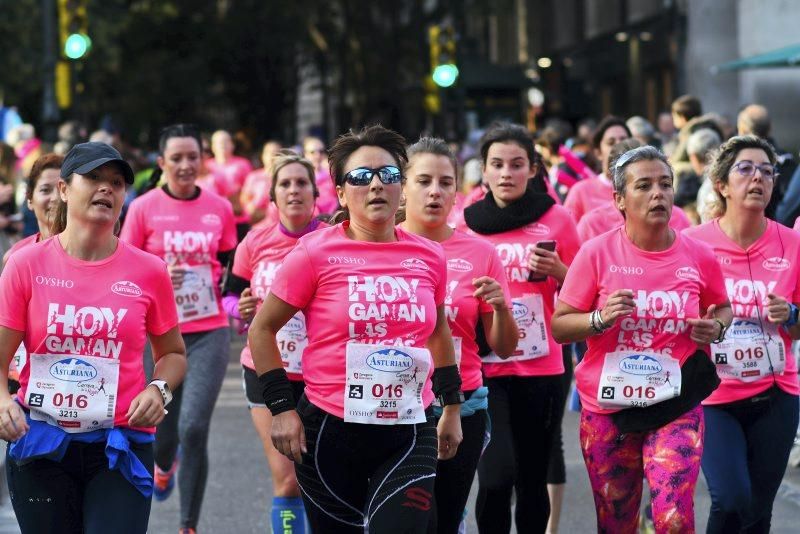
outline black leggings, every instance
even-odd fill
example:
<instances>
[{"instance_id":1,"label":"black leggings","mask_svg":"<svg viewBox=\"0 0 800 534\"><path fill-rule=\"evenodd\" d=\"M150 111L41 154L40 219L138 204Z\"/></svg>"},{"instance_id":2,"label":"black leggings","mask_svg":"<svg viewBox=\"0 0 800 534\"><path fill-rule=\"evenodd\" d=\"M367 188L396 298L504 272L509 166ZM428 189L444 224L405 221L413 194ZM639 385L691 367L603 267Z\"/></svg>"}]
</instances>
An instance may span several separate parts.
<instances>
[{"instance_id":1,"label":"black leggings","mask_svg":"<svg viewBox=\"0 0 800 534\"><path fill-rule=\"evenodd\" d=\"M451 534L457 534L484 444L488 423L488 414L486 410L481 410L472 415L461 418L463 439L454 458L437 462L437 471L435 485L435 506L428 529L428 533Z\"/></svg>"},{"instance_id":2,"label":"black leggings","mask_svg":"<svg viewBox=\"0 0 800 534\"><path fill-rule=\"evenodd\" d=\"M109 532L128 534L144 534L147 530L150 513L151 499L145 497L117 470L109 470L107 457L105 453L105 442L91 443L71 442L61 462L42 459L36 460L20 466L7 455L6 462L6 473L12 505L23 534L63 534L99 534ZM153 464L152 444L130 444L131 449L152 474Z\"/></svg>"},{"instance_id":3,"label":"black leggings","mask_svg":"<svg viewBox=\"0 0 800 534\"><path fill-rule=\"evenodd\" d=\"M562 376L563 396L562 408L559 420L554 433L548 468L547 479L548 484L566 484L566 470L563 445L562 427L564 411L569 394L573 375L572 350L572 344L562 345L565 372Z\"/></svg>"},{"instance_id":4,"label":"black leggings","mask_svg":"<svg viewBox=\"0 0 800 534\"><path fill-rule=\"evenodd\" d=\"M304 395L298 403L298 412L304 425L308 452L303 455L303 464L295 464L296 475L301 489L306 513L313 532L329 534L363 534L366 530L377 533L423 533L427 527L432 506L437 453L437 436L432 413L428 411L427 422L414 425L377 425L346 423L341 419L325 412L310 403Z\"/></svg>"},{"instance_id":5,"label":"black leggings","mask_svg":"<svg viewBox=\"0 0 800 534\"><path fill-rule=\"evenodd\" d=\"M478 526L481 533L509 533L511 528L511 496L515 489L517 495L515 518L518 532L545 532L550 510L547 488L547 474L552 447L553 435L560 424L564 409L562 375L547 376L486 378L484 383L489 389L489 414L492 424L492 439L480 461L478 469L479 485L476 508Z\"/></svg>"}]
</instances>

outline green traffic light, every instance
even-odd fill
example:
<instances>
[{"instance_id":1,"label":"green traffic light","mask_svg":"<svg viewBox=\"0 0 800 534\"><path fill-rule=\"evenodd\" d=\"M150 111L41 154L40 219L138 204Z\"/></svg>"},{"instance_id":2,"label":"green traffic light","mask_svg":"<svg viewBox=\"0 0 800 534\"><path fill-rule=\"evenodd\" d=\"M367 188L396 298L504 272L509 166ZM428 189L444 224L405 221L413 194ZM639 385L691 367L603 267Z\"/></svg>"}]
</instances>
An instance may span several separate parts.
<instances>
[{"instance_id":1,"label":"green traffic light","mask_svg":"<svg viewBox=\"0 0 800 534\"><path fill-rule=\"evenodd\" d=\"M437 66L434 70L432 76L433 81L440 87L449 87L454 84L459 74L458 68L453 64L443 64Z\"/></svg>"},{"instance_id":2,"label":"green traffic light","mask_svg":"<svg viewBox=\"0 0 800 534\"><path fill-rule=\"evenodd\" d=\"M64 47L64 53L68 59L80 59L86 54L91 46L91 40L87 35L79 33L72 33L66 40Z\"/></svg>"}]
</instances>

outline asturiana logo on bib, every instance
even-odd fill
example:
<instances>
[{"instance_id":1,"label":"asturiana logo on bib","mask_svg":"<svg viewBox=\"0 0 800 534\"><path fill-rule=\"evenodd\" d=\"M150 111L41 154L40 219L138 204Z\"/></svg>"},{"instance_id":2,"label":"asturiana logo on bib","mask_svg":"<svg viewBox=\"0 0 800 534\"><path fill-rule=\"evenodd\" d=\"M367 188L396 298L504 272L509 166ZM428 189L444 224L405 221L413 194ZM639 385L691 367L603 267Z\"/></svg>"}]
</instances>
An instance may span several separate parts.
<instances>
[{"instance_id":1,"label":"asturiana logo on bib","mask_svg":"<svg viewBox=\"0 0 800 534\"><path fill-rule=\"evenodd\" d=\"M621 360L619 364L620 371L630 374L644 376L658 373L662 371L662 367L659 361L653 357L641 354L635 354L627 357Z\"/></svg>"},{"instance_id":2,"label":"asturiana logo on bib","mask_svg":"<svg viewBox=\"0 0 800 534\"><path fill-rule=\"evenodd\" d=\"M398 373L410 369L413 364L413 358L407 354L394 348L387 348L370 353L366 358L366 362L368 366L378 371L393 373Z\"/></svg>"},{"instance_id":3,"label":"asturiana logo on bib","mask_svg":"<svg viewBox=\"0 0 800 534\"><path fill-rule=\"evenodd\" d=\"M217 226L221 225L221 220L219 216L215 214L205 214L201 219L202 223L211 226Z\"/></svg>"},{"instance_id":4,"label":"asturiana logo on bib","mask_svg":"<svg viewBox=\"0 0 800 534\"><path fill-rule=\"evenodd\" d=\"M789 269L791 264L788 259L777 257L773 257L765 260L762 263L763 268L772 271L783 271Z\"/></svg>"},{"instance_id":5,"label":"asturiana logo on bib","mask_svg":"<svg viewBox=\"0 0 800 534\"><path fill-rule=\"evenodd\" d=\"M461 272L468 272L473 270L473 265L468 261L464 259L459 258L449 259L447 263L447 268L454 271Z\"/></svg>"},{"instance_id":6,"label":"asturiana logo on bib","mask_svg":"<svg viewBox=\"0 0 800 534\"><path fill-rule=\"evenodd\" d=\"M522 229L524 233L531 235L538 236L545 236L549 235L551 230L549 226L537 222L526 226Z\"/></svg>"},{"instance_id":7,"label":"asturiana logo on bib","mask_svg":"<svg viewBox=\"0 0 800 534\"><path fill-rule=\"evenodd\" d=\"M512 304L512 315L514 320L518 321L523 318L528 314L528 308L524 303L514 301Z\"/></svg>"},{"instance_id":8,"label":"asturiana logo on bib","mask_svg":"<svg viewBox=\"0 0 800 534\"><path fill-rule=\"evenodd\" d=\"M305 329L305 324L302 318L295 315L283 326L282 330L292 333L301 331Z\"/></svg>"},{"instance_id":9,"label":"asturiana logo on bib","mask_svg":"<svg viewBox=\"0 0 800 534\"><path fill-rule=\"evenodd\" d=\"M120 281L113 284L111 288L112 292L120 296L135 297L141 296L143 292L140 287L136 284L130 281Z\"/></svg>"},{"instance_id":10,"label":"asturiana logo on bib","mask_svg":"<svg viewBox=\"0 0 800 534\"><path fill-rule=\"evenodd\" d=\"M676 270L675 276L678 278L689 281L699 281L700 279L699 272L695 269L691 267L683 267Z\"/></svg>"},{"instance_id":11,"label":"asturiana logo on bib","mask_svg":"<svg viewBox=\"0 0 800 534\"><path fill-rule=\"evenodd\" d=\"M65 358L52 364L49 371L52 376L60 380L72 382L81 382L94 379L98 373L95 367L88 363L78 358Z\"/></svg>"},{"instance_id":12,"label":"asturiana logo on bib","mask_svg":"<svg viewBox=\"0 0 800 534\"><path fill-rule=\"evenodd\" d=\"M727 336L733 339L751 339L761 335L761 330L760 326L757 322L744 319L735 319L732 324L727 334Z\"/></svg>"},{"instance_id":13,"label":"asturiana logo on bib","mask_svg":"<svg viewBox=\"0 0 800 534\"><path fill-rule=\"evenodd\" d=\"M417 270L428 271L429 269L428 265L422 260L415 258L410 258L401 262L401 266L407 269L412 270Z\"/></svg>"}]
</instances>

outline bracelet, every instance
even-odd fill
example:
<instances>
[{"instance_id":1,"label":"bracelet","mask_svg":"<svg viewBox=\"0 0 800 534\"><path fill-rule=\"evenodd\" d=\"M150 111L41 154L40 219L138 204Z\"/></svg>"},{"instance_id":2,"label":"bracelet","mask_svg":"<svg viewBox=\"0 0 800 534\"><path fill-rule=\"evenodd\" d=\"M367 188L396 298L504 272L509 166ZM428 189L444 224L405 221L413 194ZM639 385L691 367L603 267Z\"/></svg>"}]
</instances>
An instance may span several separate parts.
<instances>
[{"instance_id":1,"label":"bracelet","mask_svg":"<svg viewBox=\"0 0 800 534\"><path fill-rule=\"evenodd\" d=\"M610 328L611 325L604 322L602 318L600 309L594 309L590 314L590 326L595 333L599 334Z\"/></svg>"},{"instance_id":2,"label":"bracelet","mask_svg":"<svg viewBox=\"0 0 800 534\"><path fill-rule=\"evenodd\" d=\"M267 372L259 376L258 379L262 389L262 396L267 407L274 416L287 411L294 410L296 406L292 387L286 372L283 368L277 368Z\"/></svg>"}]
</instances>

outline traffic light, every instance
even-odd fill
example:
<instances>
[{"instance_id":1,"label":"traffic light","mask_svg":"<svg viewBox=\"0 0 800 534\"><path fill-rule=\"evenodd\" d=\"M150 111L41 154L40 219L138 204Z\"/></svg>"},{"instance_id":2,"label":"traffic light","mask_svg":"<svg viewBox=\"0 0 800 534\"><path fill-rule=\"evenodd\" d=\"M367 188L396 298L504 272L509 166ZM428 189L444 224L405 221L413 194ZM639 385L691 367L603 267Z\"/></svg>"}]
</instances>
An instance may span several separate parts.
<instances>
[{"instance_id":1,"label":"traffic light","mask_svg":"<svg viewBox=\"0 0 800 534\"><path fill-rule=\"evenodd\" d=\"M456 57L456 37L454 29L450 26L436 25L429 28L429 43L430 49L432 78L435 84L444 88L452 86L456 81L459 74Z\"/></svg>"},{"instance_id":2,"label":"traffic light","mask_svg":"<svg viewBox=\"0 0 800 534\"><path fill-rule=\"evenodd\" d=\"M88 34L87 0L58 0L59 20L59 35L62 54L65 58L76 60L83 58L89 51L91 47L91 40Z\"/></svg>"}]
</instances>

